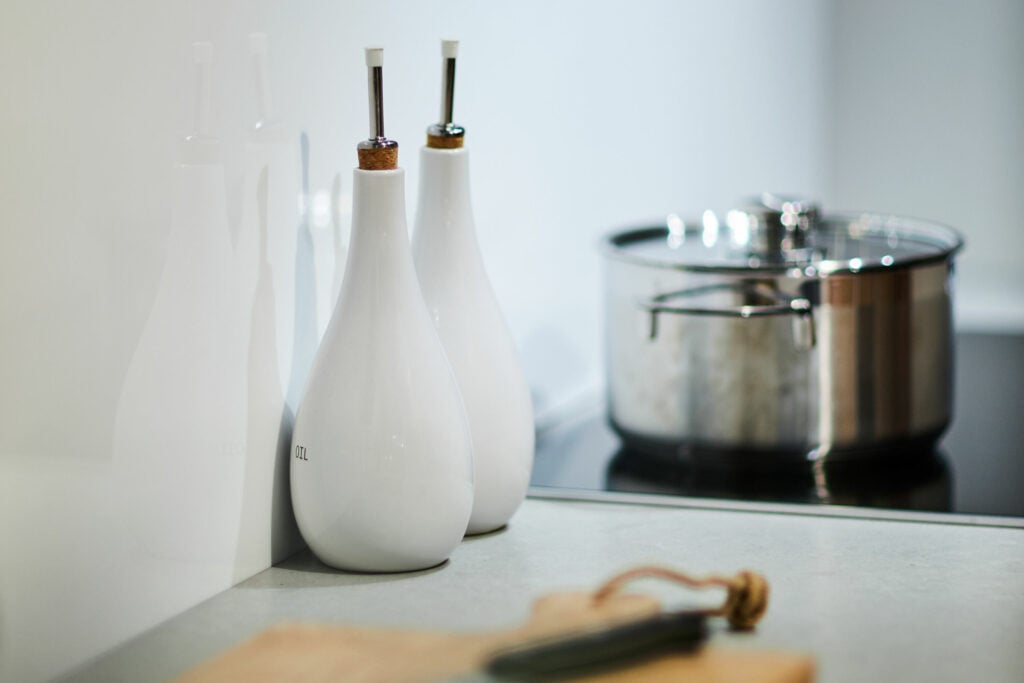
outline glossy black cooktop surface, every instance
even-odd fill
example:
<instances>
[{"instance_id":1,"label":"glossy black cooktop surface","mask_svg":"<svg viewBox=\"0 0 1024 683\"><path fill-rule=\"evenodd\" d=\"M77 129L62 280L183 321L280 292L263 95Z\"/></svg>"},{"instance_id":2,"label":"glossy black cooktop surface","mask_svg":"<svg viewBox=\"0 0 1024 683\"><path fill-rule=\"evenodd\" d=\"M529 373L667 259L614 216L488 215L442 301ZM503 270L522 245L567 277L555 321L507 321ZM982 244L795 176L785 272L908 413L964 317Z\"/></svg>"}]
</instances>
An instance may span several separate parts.
<instances>
[{"instance_id":1,"label":"glossy black cooktop surface","mask_svg":"<svg viewBox=\"0 0 1024 683\"><path fill-rule=\"evenodd\" d=\"M954 419L936 448L920 452L900 451L855 461L761 467L695 464L685 460L672 461L625 447L607 424L603 409L584 410L540 432L531 487L534 495L570 498L601 499L603 494L656 495L659 502L720 507L744 507L751 503L784 504L789 511L871 516L871 511L909 511L940 514L934 519L1024 526L1024 335L962 334L957 335Z\"/></svg>"}]
</instances>

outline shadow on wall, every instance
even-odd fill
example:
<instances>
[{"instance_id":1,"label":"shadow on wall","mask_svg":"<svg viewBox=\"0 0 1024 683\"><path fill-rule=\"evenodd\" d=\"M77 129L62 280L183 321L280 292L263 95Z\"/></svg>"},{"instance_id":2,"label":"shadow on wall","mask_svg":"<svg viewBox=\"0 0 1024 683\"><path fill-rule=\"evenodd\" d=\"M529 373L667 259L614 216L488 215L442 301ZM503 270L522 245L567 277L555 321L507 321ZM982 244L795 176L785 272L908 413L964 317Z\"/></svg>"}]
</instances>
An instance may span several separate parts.
<instances>
[{"instance_id":1,"label":"shadow on wall","mask_svg":"<svg viewBox=\"0 0 1024 683\"><path fill-rule=\"evenodd\" d=\"M287 402L293 410L297 410L314 358L318 342L317 330L316 279L314 260L314 245L310 222L310 195L309 168L310 148L308 135L303 131L300 138L302 176L301 197L302 214L299 224L295 256L294 343L290 377L286 395Z\"/></svg>"},{"instance_id":2,"label":"shadow on wall","mask_svg":"<svg viewBox=\"0 0 1024 683\"><path fill-rule=\"evenodd\" d=\"M257 277L253 294L249 329L248 370L247 456L245 466L234 580L243 579L295 549L298 532L291 509L288 475L288 455L293 419L292 409L283 401L282 386L278 376L277 333L274 299L273 271L268 255L268 166L263 166L257 179L258 231ZM269 538L269 553L265 542Z\"/></svg>"}]
</instances>

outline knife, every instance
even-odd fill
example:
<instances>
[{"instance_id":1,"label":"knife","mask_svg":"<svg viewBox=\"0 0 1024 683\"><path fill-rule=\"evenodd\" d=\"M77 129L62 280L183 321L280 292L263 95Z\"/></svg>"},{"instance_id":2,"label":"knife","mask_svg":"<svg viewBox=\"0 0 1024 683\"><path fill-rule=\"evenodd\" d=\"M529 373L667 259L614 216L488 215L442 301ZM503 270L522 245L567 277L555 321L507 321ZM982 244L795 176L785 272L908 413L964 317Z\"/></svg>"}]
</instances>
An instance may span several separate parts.
<instances>
[{"instance_id":1,"label":"knife","mask_svg":"<svg viewBox=\"0 0 1024 683\"><path fill-rule=\"evenodd\" d=\"M449 683L497 683L503 681L550 681L597 673L634 664L659 654L692 652L697 649L706 636L706 619L704 613L683 611L659 614L645 619L570 635L533 641L498 651L487 661L482 670L457 678Z\"/></svg>"}]
</instances>

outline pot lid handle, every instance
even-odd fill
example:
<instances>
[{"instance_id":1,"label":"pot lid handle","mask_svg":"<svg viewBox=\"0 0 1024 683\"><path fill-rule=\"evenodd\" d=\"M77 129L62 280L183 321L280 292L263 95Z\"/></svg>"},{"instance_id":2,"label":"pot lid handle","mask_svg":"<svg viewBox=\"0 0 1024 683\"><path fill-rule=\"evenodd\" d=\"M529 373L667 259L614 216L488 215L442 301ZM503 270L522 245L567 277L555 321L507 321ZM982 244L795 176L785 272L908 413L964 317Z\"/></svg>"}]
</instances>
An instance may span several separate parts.
<instances>
[{"instance_id":1,"label":"pot lid handle","mask_svg":"<svg viewBox=\"0 0 1024 683\"><path fill-rule=\"evenodd\" d=\"M750 245L752 255L767 257L769 261L786 260L787 253L806 248L808 234L816 227L820 214L819 204L808 199L768 192L763 192L738 211L746 214L751 225L757 228L751 236Z\"/></svg>"}]
</instances>

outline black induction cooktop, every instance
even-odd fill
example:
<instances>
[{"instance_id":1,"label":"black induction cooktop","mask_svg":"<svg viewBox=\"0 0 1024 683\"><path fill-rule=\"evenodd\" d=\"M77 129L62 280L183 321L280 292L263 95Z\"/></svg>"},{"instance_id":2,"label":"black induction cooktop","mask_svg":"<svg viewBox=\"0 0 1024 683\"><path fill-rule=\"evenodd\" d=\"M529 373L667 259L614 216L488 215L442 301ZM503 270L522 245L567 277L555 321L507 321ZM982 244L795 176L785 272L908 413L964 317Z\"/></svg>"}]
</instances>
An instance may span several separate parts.
<instances>
[{"instance_id":1,"label":"black induction cooktop","mask_svg":"<svg viewBox=\"0 0 1024 683\"><path fill-rule=\"evenodd\" d=\"M692 507L731 508L796 513L904 519L1024 527L1024 335L963 333L957 334L954 419L936 448L916 451L904 449L861 460L761 467L697 464L682 459L674 462L624 446L609 426L599 401L540 430L530 494L537 497L636 502Z\"/></svg>"}]
</instances>

